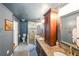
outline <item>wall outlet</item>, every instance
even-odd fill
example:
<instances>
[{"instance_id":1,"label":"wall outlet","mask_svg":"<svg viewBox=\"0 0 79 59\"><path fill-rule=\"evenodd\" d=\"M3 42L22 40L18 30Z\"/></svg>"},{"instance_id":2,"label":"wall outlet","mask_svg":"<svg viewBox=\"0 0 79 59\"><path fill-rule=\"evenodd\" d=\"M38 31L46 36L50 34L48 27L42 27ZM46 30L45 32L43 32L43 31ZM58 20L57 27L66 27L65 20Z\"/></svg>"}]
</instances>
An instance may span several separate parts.
<instances>
[{"instance_id":1,"label":"wall outlet","mask_svg":"<svg viewBox=\"0 0 79 59\"><path fill-rule=\"evenodd\" d=\"M7 54L9 54L9 50L7 50Z\"/></svg>"}]
</instances>

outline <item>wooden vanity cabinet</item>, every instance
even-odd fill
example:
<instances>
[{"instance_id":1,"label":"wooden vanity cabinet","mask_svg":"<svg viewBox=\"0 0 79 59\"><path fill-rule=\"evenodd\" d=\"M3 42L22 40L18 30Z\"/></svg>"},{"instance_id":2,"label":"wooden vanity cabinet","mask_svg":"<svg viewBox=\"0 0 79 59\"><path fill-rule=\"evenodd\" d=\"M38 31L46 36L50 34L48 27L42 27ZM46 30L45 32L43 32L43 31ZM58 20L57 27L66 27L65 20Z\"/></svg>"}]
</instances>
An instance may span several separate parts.
<instances>
[{"instance_id":1,"label":"wooden vanity cabinet","mask_svg":"<svg viewBox=\"0 0 79 59\"><path fill-rule=\"evenodd\" d=\"M36 47L37 55L40 56L48 56L46 54L36 39Z\"/></svg>"},{"instance_id":2,"label":"wooden vanity cabinet","mask_svg":"<svg viewBox=\"0 0 79 59\"><path fill-rule=\"evenodd\" d=\"M58 17L57 19L58 14L58 10L56 9L50 9L47 11L48 12L44 14L45 24L44 22L45 30L45 42L49 44L51 46L55 46L56 45L57 35L57 21Z\"/></svg>"}]
</instances>

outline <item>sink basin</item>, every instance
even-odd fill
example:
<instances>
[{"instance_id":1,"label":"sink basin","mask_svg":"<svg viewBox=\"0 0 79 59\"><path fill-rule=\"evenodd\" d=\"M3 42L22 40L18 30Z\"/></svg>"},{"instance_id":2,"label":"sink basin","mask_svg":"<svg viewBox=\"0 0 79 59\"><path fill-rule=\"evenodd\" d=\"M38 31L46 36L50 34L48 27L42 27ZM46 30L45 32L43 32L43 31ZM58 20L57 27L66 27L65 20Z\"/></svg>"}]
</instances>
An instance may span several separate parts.
<instances>
[{"instance_id":1,"label":"sink basin","mask_svg":"<svg viewBox=\"0 0 79 59\"><path fill-rule=\"evenodd\" d=\"M54 52L54 56L67 56L67 55L61 52Z\"/></svg>"}]
</instances>

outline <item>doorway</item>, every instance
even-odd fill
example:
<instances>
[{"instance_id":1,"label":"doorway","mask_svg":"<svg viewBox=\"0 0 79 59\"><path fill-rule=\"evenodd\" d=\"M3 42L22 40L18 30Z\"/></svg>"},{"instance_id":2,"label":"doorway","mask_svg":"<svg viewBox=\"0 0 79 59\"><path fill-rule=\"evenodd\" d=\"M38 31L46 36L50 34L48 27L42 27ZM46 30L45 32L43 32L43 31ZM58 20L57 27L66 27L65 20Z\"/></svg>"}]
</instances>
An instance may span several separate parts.
<instances>
[{"instance_id":1,"label":"doorway","mask_svg":"<svg viewBox=\"0 0 79 59\"><path fill-rule=\"evenodd\" d=\"M13 43L15 47L18 46L18 40L19 42L18 35L19 31L18 30L18 22L14 20L13 23Z\"/></svg>"}]
</instances>

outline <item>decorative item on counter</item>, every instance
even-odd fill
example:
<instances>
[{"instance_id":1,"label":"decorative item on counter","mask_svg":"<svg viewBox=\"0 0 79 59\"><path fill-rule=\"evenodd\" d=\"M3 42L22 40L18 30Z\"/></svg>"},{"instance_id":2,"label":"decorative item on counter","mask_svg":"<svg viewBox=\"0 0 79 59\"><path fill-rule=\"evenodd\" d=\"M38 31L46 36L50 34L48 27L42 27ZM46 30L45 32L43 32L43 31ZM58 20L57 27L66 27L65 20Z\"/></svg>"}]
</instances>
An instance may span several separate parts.
<instances>
[{"instance_id":1,"label":"decorative item on counter","mask_svg":"<svg viewBox=\"0 0 79 59\"><path fill-rule=\"evenodd\" d=\"M73 28L72 33L72 39L73 43L76 43L77 37L77 29L75 28Z\"/></svg>"},{"instance_id":2,"label":"decorative item on counter","mask_svg":"<svg viewBox=\"0 0 79 59\"><path fill-rule=\"evenodd\" d=\"M60 41L59 43L57 40L56 45L59 47L61 47Z\"/></svg>"},{"instance_id":3,"label":"decorative item on counter","mask_svg":"<svg viewBox=\"0 0 79 59\"><path fill-rule=\"evenodd\" d=\"M76 43L76 44L79 49L79 38L77 38Z\"/></svg>"}]
</instances>

